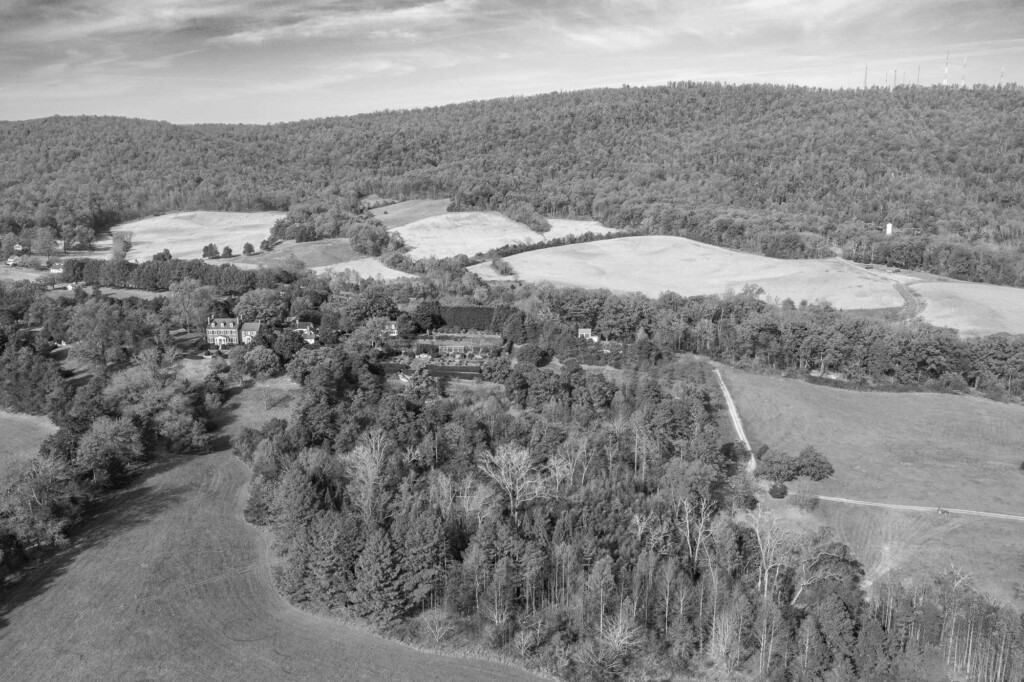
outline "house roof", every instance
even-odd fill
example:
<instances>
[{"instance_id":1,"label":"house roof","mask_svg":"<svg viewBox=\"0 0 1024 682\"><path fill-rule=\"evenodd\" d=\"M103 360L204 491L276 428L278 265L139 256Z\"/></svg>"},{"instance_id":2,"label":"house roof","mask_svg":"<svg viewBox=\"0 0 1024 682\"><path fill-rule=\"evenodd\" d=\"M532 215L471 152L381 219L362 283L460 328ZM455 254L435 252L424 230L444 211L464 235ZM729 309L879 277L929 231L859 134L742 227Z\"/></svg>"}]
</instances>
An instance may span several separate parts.
<instances>
[{"instance_id":1,"label":"house roof","mask_svg":"<svg viewBox=\"0 0 1024 682\"><path fill-rule=\"evenodd\" d=\"M247 322L242 324L239 331L246 332L255 332L260 330L261 324L259 321L254 322Z\"/></svg>"},{"instance_id":2,"label":"house roof","mask_svg":"<svg viewBox=\"0 0 1024 682\"><path fill-rule=\"evenodd\" d=\"M235 328L238 324L238 318L212 318L209 322L208 327L217 328Z\"/></svg>"}]
</instances>

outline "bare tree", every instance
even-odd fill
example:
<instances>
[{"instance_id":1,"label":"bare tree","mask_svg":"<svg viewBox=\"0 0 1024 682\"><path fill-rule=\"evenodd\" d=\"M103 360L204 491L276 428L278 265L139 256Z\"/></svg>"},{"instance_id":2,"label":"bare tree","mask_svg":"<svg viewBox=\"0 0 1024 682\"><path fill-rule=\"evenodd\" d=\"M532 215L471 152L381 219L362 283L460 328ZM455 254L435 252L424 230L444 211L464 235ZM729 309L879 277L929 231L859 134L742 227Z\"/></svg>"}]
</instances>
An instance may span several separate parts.
<instances>
[{"instance_id":1,"label":"bare tree","mask_svg":"<svg viewBox=\"0 0 1024 682\"><path fill-rule=\"evenodd\" d=\"M545 490L544 481L539 472L534 466L531 455L527 449L513 444L502 444L494 452L488 451L479 465L480 469L489 476L508 498L510 511L514 520L518 522L518 509L524 503L544 496Z\"/></svg>"},{"instance_id":2,"label":"bare tree","mask_svg":"<svg viewBox=\"0 0 1024 682\"><path fill-rule=\"evenodd\" d=\"M350 480L349 487L356 505L361 511L366 520L372 519L376 507L380 476L387 451L392 444L382 429L375 429L363 434L354 449L342 455L341 459Z\"/></svg>"},{"instance_id":3,"label":"bare tree","mask_svg":"<svg viewBox=\"0 0 1024 682\"><path fill-rule=\"evenodd\" d=\"M818 531L806 534L795 544L792 560L794 592L789 605L795 605L805 589L819 583L835 580L841 580L847 573L845 566L846 558L845 547L836 541L830 529L823 528Z\"/></svg>"}]
</instances>

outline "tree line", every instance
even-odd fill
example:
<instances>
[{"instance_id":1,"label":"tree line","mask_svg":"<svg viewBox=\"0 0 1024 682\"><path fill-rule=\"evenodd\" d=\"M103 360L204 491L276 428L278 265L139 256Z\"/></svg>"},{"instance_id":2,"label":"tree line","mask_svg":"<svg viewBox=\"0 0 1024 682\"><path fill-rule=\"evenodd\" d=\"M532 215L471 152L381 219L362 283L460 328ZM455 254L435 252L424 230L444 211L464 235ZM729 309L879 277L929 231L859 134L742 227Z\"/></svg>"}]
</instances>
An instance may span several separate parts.
<instances>
[{"instance_id":1,"label":"tree line","mask_svg":"<svg viewBox=\"0 0 1024 682\"><path fill-rule=\"evenodd\" d=\"M1022 182L1024 89L1005 87L826 90L781 86L674 83L658 87L602 89L261 126L229 125L182 126L130 119L83 117L0 123L0 231L26 236L40 226L79 241L118 222L175 210L294 210L279 232L300 239L357 232L371 249L380 249L387 239L368 219L359 199L373 193L392 199L453 197L452 210L499 209L543 230L543 216L590 218L637 233L680 235L767 255L792 258L827 255L840 248L847 256L1001 284L1024 285ZM880 230L892 222L896 237L886 241ZM332 208L307 210L322 202Z\"/></svg>"}]
</instances>

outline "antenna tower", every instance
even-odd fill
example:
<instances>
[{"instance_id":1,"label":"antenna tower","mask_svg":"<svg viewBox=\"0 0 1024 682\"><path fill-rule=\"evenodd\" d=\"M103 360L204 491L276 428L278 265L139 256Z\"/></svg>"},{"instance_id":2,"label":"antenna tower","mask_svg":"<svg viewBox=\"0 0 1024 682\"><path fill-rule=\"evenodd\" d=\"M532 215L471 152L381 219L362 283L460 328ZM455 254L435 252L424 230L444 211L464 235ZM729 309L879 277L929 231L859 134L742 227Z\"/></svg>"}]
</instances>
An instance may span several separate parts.
<instances>
[{"instance_id":1,"label":"antenna tower","mask_svg":"<svg viewBox=\"0 0 1024 682\"><path fill-rule=\"evenodd\" d=\"M966 74L967 58L965 57L963 65L962 80L961 87L964 88L966 87Z\"/></svg>"},{"instance_id":2,"label":"antenna tower","mask_svg":"<svg viewBox=\"0 0 1024 682\"><path fill-rule=\"evenodd\" d=\"M945 65L943 84L944 87L948 85L948 75L949 57L949 53L947 50L947 55Z\"/></svg>"},{"instance_id":3,"label":"antenna tower","mask_svg":"<svg viewBox=\"0 0 1024 682\"><path fill-rule=\"evenodd\" d=\"M867 87L867 82L868 68L866 64L865 68L864 77L864 88L866 91Z\"/></svg>"}]
</instances>

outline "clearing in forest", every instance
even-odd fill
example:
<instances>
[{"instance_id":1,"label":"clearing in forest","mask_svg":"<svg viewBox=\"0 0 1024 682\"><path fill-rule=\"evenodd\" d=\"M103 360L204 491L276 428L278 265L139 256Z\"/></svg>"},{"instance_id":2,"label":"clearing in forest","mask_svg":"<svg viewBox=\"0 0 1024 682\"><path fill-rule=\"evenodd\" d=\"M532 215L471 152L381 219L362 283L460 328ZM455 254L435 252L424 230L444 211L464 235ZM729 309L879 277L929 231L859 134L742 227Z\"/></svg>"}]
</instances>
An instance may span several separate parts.
<instances>
[{"instance_id":1,"label":"clearing in forest","mask_svg":"<svg viewBox=\"0 0 1024 682\"><path fill-rule=\"evenodd\" d=\"M323 266L331 266L365 257L353 249L348 238L332 238L322 240L298 243L293 240L286 240L278 244L269 252L258 252L250 256L242 256L220 261L240 266L253 265L272 267L278 266L287 267L297 259L306 267L311 269ZM241 250L235 250L235 255L241 254ZM252 242L255 248L260 242Z\"/></svg>"},{"instance_id":2,"label":"clearing in forest","mask_svg":"<svg viewBox=\"0 0 1024 682\"><path fill-rule=\"evenodd\" d=\"M451 199L423 199L406 201L371 209L371 213L387 228L395 228L426 218L445 214Z\"/></svg>"},{"instance_id":3,"label":"clearing in forest","mask_svg":"<svg viewBox=\"0 0 1024 682\"><path fill-rule=\"evenodd\" d=\"M374 279L391 280L403 278L414 277L414 275L388 267L375 258L369 257L362 257L357 259L336 264L313 267L312 271L319 274L350 271L362 279L370 278Z\"/></svg>"},{"instance_id":4,"label":"clearing in forest","mask_svg":"<svg viewBox=\"0 0 1024 682\"><path fill-rule=\"evenodd\" d=\"M943 282L923 282L912 285L912 289L923 296L927 304L920 316L926 321L937 326L952 327L959 330L962 336L980 336L1003 332L1014 334L1024 334L1024 288L962 282L947 281Z\"/></svg>"},{"instance_id":5,"label":"clearing in forest","mask_svg":"<svg viewBox=\"0 0 1024 682\"><path fill-rule=\"evenodd\" d=\"M938 507L1024 515L1024 471L1019 469L1024 451L1024 407L971 396L924 393L886 393L849 390L810 384L802 381L723 369L726 381L754 449L763 444L795 456L806 444L816 446L835 466L835 476L820 483L801 481L795 487L820 495L875 502L935 507L936 513L891 512L901 518L923 518L930 531L913 530L903 534L921 541L921 546L910 548L905 541L884 541L878 547L890 546L889 553L910 552L935 560L920 563L945 568L951 559L969 569L988 590L1012 598L1014 582L1024 583L1024 567L1018 559L1024 550L1024 526L1021 522L938 514ZM849 535L883 528L870 519L885 517L890 511L822 502L818 510Z\"/></svg>"},{"instance_id":6,"label":"clearing in forest","mask_svg":"<svg viewBox=\"0 0 1024 682\"><path fill-rule=\"evenodd\" d=\"M173 257L183 259L201 258L203 247L213 242L220 249L229 246L236 255L240 255L245 243L251 243L256 247L267 238L274 223L286 215L280 212L234 212L194 211L162 215L122 224L112 228L111 233L132 232L132 247L127 256L128 260L138 262L149 261L153 255L168 249ZM96 242L96 254L108 257L112 247L112 236Z\"/></svg>"},{"instance_id":7,"label":"clearing in forest","mask_svg":"<svg viewBox=\"0 0 1024 682\"><path fill-rule=\"evenodd\" d=\"M898 307L904 303L893 284L835 259L798 260L772 258L730 250L679 237L665 236L638 236L561 246L518 254L504 259L514 270L518 279L532 282L547 281L557 285L608 289L621 292L637 291L655 297L668 290L684 296L721 294L728 290L738 291L748 284L760 285L769 297L799 301L828 301L838 308L861 309ZM499 279L489 263L474 266L473 270L485 279Z\"/></svg>"},{"instance_id":8,"label":"clearing in forest","mask_svg":"<svg viewBox=\"0 0 1024 682\"><path fill-rule=\"evenodd\" d=\"M219 451L203 456L181 456L158 464L131 488L118 493L75 533L72 544L7 592L0 613L0 651L4 652L0 680L105 679L173 679L270 680L372 679L440 681L536 679L525 673L493 662L448 657L418 651L327 616L308 613L289 605L278 595L273 582L268 534L247 524L242 517L248 468L228 450L222 437ZM235 434L243 426L257 427L271 418L290 416L299 388L284 378L260 383L231 398L223 411L221 436Z\"/></svg>"},{"instance_id":9,"label":"clearing in forest","mask_svg":"<svg viewBox=\"0 0 1024 682\"><path fill-rule=\"evenodd\" d=\"M458 212L434 216L409 223L395 229L410 248L410 257L417 259L432 257L442 258L463 254L471 256L507 245L541 243L554 238L592 233L607 233L615 231L600 225L595 221L551 219L552 229L544 235L533 231L524 224L516 222L498 212Z\"/></svg>"},{"instance_id":10,"label":"clearing in forest","mask_svg":"<svg viewBox=\"0 0 1024 682\"><path fill-rule=\"evenodd\" d=\"M57 431L57 427L45 416L40 416L9 412L0 410L0 471L4 471L9 463L29 458L36 455L43 440Z\"/></svg>"}]
</instances>

